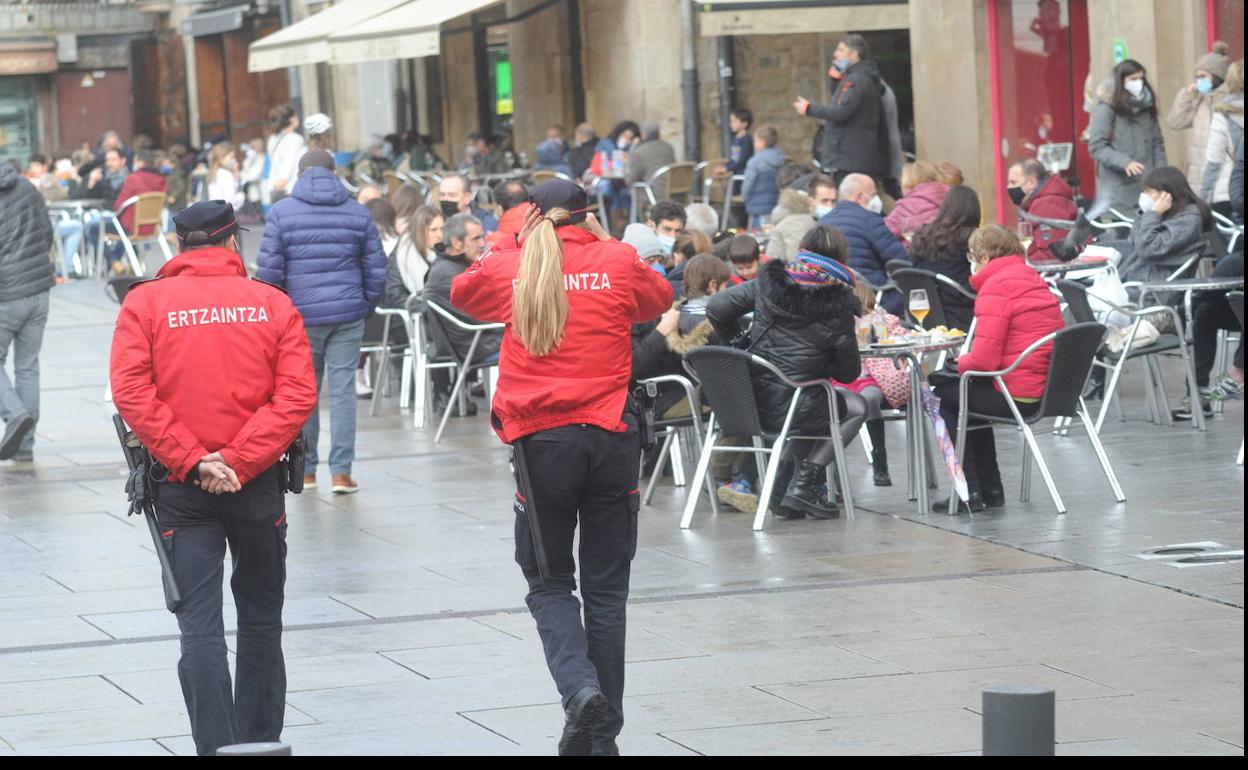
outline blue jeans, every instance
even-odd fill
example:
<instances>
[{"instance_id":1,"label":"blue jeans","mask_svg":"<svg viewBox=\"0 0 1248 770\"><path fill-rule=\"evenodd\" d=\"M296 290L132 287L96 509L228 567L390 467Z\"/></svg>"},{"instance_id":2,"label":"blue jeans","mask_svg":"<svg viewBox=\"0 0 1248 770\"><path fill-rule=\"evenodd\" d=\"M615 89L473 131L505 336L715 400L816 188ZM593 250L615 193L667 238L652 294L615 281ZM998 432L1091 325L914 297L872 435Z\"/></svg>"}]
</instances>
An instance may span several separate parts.
<instances>
[{"instance_id":1,"label":"blue jeans","mask_svg":"<svg viewBox=\"0 0 1248 770\"><path fill-rule=\"evenodd\" d=\"M39 375L39 354L48 317L49 292L45 291L28 297L0 302L0 419L6 424L15 417L28 413L37 420L40 406ZM32 450L35 438L33 429L27 433L18 450L24 452ZM11 344L14 351L14 379L10 381L5 366Z\"/></svg>"},{"instance_id":2,"label":"blue jeans","mask_svg":"<svg viewBox=\"0 0 1248 770\"><path fill-rule=\"evenodd\" d=\"M322 381L327 376L330 407L331 433L331 447L329 462L331 474L350 474L355 453L356 413L357 408L354 382L364 335L365 321L361 320L331 325L306 326L306 330L312 353L319 395ZM318 463L319 407L310 416L303 431L308 445L306 456L306 473L314 474Z\"/></svg>"},{"instance_id":3,"label":"blue jeans","mask_svg":"<svg viewBox=\"0 0 1248 770\"><path fill-rule=\"evenodd\" d=\"M61 243L64 262L62 274L67 277L74 272L74 256L78 254L83 237L84 227L80 221L71 221L62 222L56 226L56 235ZM85 253L81 259L84 272L89 261Z\"/></svg>"}]
</instances>

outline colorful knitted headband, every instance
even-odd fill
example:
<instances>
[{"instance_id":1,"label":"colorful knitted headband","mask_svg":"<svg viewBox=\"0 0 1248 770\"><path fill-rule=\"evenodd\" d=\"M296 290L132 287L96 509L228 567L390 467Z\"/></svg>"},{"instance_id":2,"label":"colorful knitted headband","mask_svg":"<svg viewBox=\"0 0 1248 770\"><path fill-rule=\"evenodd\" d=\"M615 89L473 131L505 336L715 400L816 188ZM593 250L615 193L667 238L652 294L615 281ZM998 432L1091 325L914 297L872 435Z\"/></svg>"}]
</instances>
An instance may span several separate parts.
<instances>
[{"instance_id":1,"label":"colorful knitted headband","mask_svg":"<svg viewBox=\"0 0 1248 770\"><path fill-rule=\"evenodd\" d=\"M855 283L855 277L850 269L831 258L805 250L800 250L794 262L786 266L785 271L796 283L808 285L826 285L839 282L852 287Z\"/></svg>"}]
</instances>

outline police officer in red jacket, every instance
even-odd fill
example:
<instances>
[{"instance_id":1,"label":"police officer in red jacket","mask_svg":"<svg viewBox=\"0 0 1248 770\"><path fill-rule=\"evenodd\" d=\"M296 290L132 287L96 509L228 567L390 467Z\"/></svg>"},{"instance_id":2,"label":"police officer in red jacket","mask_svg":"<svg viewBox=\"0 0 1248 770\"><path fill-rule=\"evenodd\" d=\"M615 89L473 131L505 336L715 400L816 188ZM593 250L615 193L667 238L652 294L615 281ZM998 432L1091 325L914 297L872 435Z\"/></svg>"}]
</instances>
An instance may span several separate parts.
<instances>
[{"instance_id":1,"label":"police officer in red jacket","mask_svg":"<svg viewBox=\"0 0 1248 770\"><path fill-rule=\"evenodd\" d=\"M529 199L533 209L520 236L521 248L494 251L454 279L451 302L475 319L506 324L492 418L502 440L513 445L520 487L529 489L532 498L516 493L516 558L529 584L527 603L536 621L548 664L565 706L565 726L559 745L560 755L617 754L615 739L623 725L625 630L631 559L636 551L640 446L637 411L629 396L632 324L654 320L672 305L671 284L645 264L632 247L612 240L587 212L586 194L578 185L554 179L536 188ZM580 572L584 619L577 598L573 536L580 524Z\"/></svg>"},{"instance_id":2,"label":"police officer in red jacket","mask_svg":"<svg viewBox=\"0 0 1248 770\"><path fill-rule=\"evenodd\" d=\"M169 475L156 489L156 515L182 599L175 612L182 637L179 675L199 755L212 755L224 744L277 741L282 730L286 682L281 640L287 529L279 459L296 438L318 400L311 356L301 316L280 289L248 279L238 248L233 208L223 201L198 202L174 217L182 252L159 271L155 279L134 284L121 307L113 339L110 372L114 403L125 421ZM237 687L232 689L222 617L223 558L228 543L232 558L231 585L237 607Z\"/></svg>"}]
</instances>

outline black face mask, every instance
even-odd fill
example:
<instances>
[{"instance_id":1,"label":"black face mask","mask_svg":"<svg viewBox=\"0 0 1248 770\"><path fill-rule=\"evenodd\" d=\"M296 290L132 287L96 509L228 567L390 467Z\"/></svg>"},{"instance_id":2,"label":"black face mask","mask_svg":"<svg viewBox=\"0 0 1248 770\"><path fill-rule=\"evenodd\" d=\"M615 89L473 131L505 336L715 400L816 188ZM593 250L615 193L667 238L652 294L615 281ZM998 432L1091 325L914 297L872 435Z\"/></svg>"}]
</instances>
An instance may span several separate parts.
<instances>
[{"instance_id":1,"label":"black face mask","mask_svg":"<svg viewBox=\"0 0 1248 770\"><path fill-rule=\"evenodd\" d=\"M440 209L445 218L449 219L451 217L459 213L459 208L458 204L452 201L444 201L446 200L440 202Z\"/></svg>"},{"instance_id":2,"label":"black face mask","mask_svg":"<svg viewBox=\"0 0 1248 770\"><path fill-rule=\"evenodd\" d=\"M1017 206L1021 206L1026 196L1026 194L1021 187L1007 187L1007 193L1012 202Z\"/></svg>"}]
</instances>

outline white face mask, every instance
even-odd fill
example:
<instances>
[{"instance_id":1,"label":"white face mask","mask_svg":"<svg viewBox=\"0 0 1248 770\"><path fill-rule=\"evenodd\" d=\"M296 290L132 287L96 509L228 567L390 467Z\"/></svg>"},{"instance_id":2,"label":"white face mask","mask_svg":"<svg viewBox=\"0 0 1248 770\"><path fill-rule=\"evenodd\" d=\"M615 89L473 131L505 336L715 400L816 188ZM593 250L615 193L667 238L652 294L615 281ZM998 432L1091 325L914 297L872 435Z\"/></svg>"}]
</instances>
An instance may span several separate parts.
<instances>
[{"instance_id":1,"label":"white face mask","mask_svg":"<svg viewBox=\"0 0 1248 770\"><path fill-rule=\"evenodd\" d=\"M819 219L828 214L833 210L833 207L819 205L815 207L815 218Z\"/></svg>"},{"instance_id":2,"label":"white face mask","mask_svg":"<svg viewBox=\"0 0 1248 770\"><path fill-rule=\"evenodd\" d=\"M981 264L968 256L968 260L970 267L970 271L971 275L976 275L982 268Z\"/></svg>"},{"instance_id":3,"label":"white face mask","mask_svg":"<svg viewBox=\"0 0 1248 770\"><path fill-rule=\"evenodd\" d=\"M883 201L877 194L869 201L866 207L869 211L878 214L882 213L883 207Z\"/></svg>"},{"instance_id":4,"label":"white face mask","mask_svg":"<svg viewBox=\"0 0 1248 770\"><path fill-rule=\"evenodd\" d=\"M1141 96L1145 88L1144 81L1141 79L1124 81L1124 86L1129 93L1134 97L1137 98Z\"/></svg>"},{"instance_id":5,"label":"white face mask","mask_svg":"<svg viewBox=\"0 0 1248 770\"><path fill-rule=\"evenodd\" d=\"M666 255L672 254L676 240L675 237L662 235L657 235L658 239L663 250Z\"/></svg>"},{"instance_id":6,"label":"white face mask","mask_svg":"<svg viewBox=\"0 0 1248 770\"><path fill-rule=\"evenodd\" d=\"M1153 198L1145 192L1142 192L1139 197L1138 206L1143 212L1147 213L1153 211L1155 206L1155 202Z\"/></svg>"}]
</instances>

